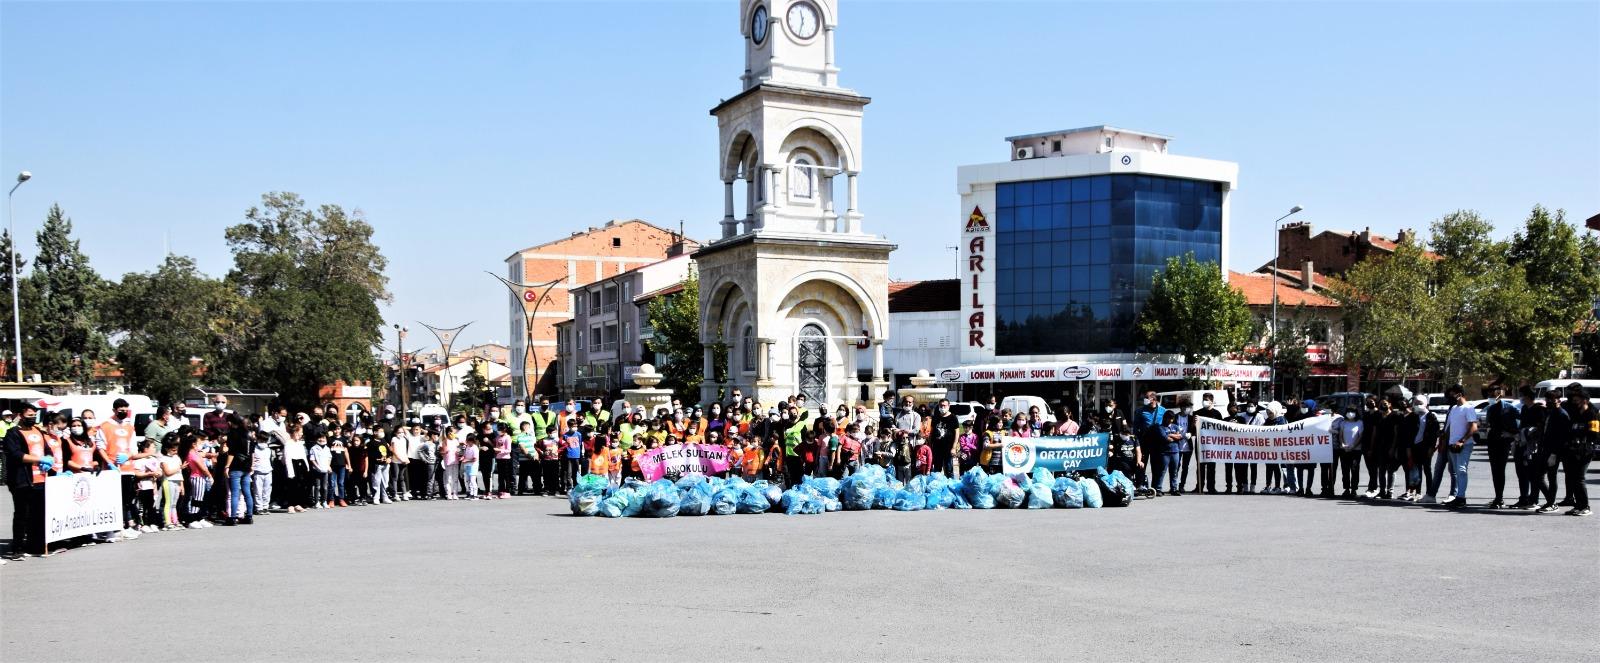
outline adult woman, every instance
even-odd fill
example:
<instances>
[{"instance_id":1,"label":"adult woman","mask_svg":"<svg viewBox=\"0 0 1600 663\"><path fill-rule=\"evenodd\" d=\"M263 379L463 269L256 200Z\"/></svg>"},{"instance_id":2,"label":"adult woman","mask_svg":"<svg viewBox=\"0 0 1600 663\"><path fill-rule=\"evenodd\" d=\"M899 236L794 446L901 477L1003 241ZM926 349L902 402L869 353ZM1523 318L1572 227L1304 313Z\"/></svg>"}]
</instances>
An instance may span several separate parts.
<instances>
[{"instance_id":1,"label":"adult woman","mask_svg":"<svg viewBox=\"0 0 1600 663\"><path fill-rule=\"evenodd\" d=\"M1342 491L1342 497L1354 497L1359 486L1360 465L1362 454L1361 442L1363 438L1364 423L1355 409L1351 408L1346 410L1342 418L1334 422L1333 429L1335 443L1333 450L1339 465Z\"/></svg>"},{"instance_id":2,"label":"adult woman","mask_svg":"<svg viewBox=\"0 0 1600 663\"><path fill-rule=\"evenodd\" d=\"M1600 416L1581 384L1574 382L1567 386L1567 399L1564 408L1570 422L1572 434L1562 461L1565 467L1568 494L1574 503L1574 508L1566 513L1573 516L1587 516L1592 514L1585 484L1587 468L1600 444Z\"/></svg>"},{"instance_id":3,"label":"adult woman","mask_svg":"<svg viewBox=\"0 0 1600 663\"><path fill-rule=\"evenodd\" d=\"M1072 410L1063 408L1061 412L1060 422L1055 426L1054 435L1078 435L1080 428L1079 422L1073 419Z\"/></svg>"}]
</instances>

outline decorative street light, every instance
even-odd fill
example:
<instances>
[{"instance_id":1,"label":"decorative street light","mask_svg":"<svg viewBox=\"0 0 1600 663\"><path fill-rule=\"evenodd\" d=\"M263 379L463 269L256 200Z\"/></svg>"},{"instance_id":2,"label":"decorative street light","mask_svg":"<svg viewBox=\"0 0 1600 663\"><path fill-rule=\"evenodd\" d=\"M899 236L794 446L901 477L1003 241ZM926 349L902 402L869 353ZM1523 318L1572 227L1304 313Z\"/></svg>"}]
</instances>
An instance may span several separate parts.
<instances>
[{"instance_id":1,"label":"decorative street light","mask_svg":"<svg viewBox=\"0 0 1600 663\"><path fill-rule=\"evenodd\" d=\"M1273 222L1274 232L1274 250L1272 284L1272 303L1269 344L1271 343L1269 395L1269 400L1276 400L1276 366L1278 319L1278 284L1279 276L1278 272L1280 223L1285 219L1304 210L1303 206L1295 205L1284 215Z\"/></svg>"},{"instance_id":2,"label":"decorative street light","mask_svg":"<svg viewBox=\"0 0 1600 663\"><path fill-rule=\"evenodd\" d=\"M521 309L524 314L524 331L525 337L524 358L533 360L533 369L531 373L524 368L522 378L524 392L522 396L530 399L534 396L533 385L528 384L527 375L538 374L538 364L537 355L533 347L533 324L543 300L551 289L566 280L567 274L547 282L534 284L519 283L511 281L492 272L486 272L504 284L514 297L518 298L522 304ZM531 312L527 305L533 303Z\"/></svg>"}]
</instances>

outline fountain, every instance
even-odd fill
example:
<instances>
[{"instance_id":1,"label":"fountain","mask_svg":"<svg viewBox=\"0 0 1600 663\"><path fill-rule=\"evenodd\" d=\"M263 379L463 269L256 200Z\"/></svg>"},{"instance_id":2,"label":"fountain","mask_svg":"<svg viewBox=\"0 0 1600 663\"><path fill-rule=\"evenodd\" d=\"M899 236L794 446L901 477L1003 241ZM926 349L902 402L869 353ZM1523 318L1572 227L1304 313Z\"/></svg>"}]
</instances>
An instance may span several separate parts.
<instances>
[{"instance_id":1,"label":"fountain","mask_svg":"<svg viewBox=\"0 0 1600 663\"><path fill-rule=\"evenodd\" d=\"M925 369L921 369L910 380L912 387L899 389L897 394L900 399L909 396L913 399L915 405L931 405L948 396L948 389L932 386L937 380Z\"/></svg>"},{"instance_id":2,"label":"fountain","mask_svg":"<svg viewBox=\"0 0 1600 663\"><path fill-rule=\"evenodd\" d=\"M655 388L664 377L655 370L654 365L646 363L641 365L631 380L638 386L636 388L622 390L622 395L629 405L635 407L643 407L646 413L653 417L659 409L669 409L673 393L669 390Z\"/></svg>"}]
</instances>

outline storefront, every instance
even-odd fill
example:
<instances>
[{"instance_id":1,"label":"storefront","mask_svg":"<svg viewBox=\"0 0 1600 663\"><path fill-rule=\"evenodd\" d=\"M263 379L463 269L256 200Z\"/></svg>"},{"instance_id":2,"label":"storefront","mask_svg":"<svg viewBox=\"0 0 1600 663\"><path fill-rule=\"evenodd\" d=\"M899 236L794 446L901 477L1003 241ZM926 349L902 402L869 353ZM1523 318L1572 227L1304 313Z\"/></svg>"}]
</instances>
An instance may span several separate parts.
<instances>
[{"instance_id":1,"label":"storefront","mask_svg":"<svg viewBox=\"0 0 1600 663\"><path fill-rule=\"evenodd\" d=\"M945 368L937 372L938 383L951 389L951 399L981 401L989 396L1034 395L1072 411L1081 418L1086 407L1105 399L1115 399L1125 411L1130 411L1143 391L1172 391L1185 389L1193 380L1205 380L1237 394L1254 398L1271 379L1271 367L1241 364L1194 365L1159 363L1080 363L1031 362L1025 363L966 365Z\"/></svg>"}]
</instances>

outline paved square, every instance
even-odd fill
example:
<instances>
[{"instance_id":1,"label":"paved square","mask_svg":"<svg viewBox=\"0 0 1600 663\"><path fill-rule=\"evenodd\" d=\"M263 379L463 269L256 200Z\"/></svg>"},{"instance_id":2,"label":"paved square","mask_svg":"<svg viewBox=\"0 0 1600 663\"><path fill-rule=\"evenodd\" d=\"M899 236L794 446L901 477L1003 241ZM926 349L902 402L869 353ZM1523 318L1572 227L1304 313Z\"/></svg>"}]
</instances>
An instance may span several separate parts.
<instances>
[{"instance_id":1,"label":"paved square","mask_svg":"<svg viewBox=\"0 0 1600 663\"><path fill-rule=\"evenodd\" d=\"M569 517L565 499L529 498L477 503L428 502L262 517L255 526L150 534L135 542L92 547L0 566L0 634L6 661L419 660L1196 660L1595 660L1600 654L1593 625L1600 608L1600 520L1518 512L1469 512L1284 497L1195 495L1138 502L1129 509L1018 511L871 512L619 520ZM1478 504L1491 489L1481 458L1471 485Z\"/></svg>"}]
</instances>

